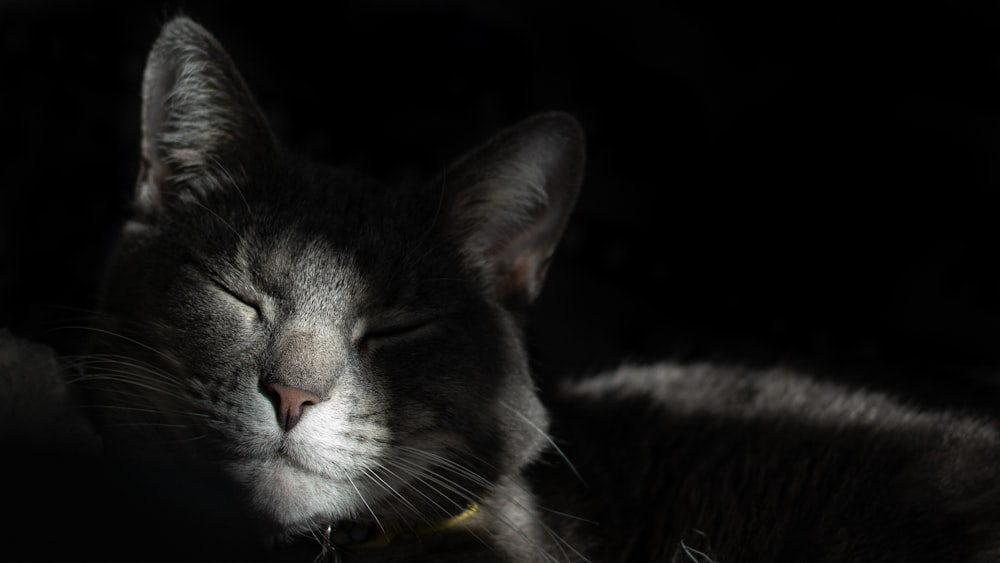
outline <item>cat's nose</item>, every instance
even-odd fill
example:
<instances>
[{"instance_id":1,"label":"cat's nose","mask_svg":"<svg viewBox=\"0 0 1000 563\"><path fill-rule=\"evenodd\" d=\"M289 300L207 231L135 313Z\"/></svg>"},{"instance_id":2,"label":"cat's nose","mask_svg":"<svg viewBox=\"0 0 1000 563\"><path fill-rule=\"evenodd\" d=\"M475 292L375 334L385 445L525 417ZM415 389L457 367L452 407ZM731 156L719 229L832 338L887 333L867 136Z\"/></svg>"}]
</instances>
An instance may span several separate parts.
<instances>
[{"instance_id":1,"label":"cat's nose","mask_svg":"<svg viewBox=\"0 0 1000 563\"><path fill-rule=\"evenodd\" d=\"M306 406L315 404L323 401L320 397L313 393L300 388L275 383L271 383L266 386L273 397L279 425L287 432L291 430L299 421Z\"/></svg>"}]
</instances>

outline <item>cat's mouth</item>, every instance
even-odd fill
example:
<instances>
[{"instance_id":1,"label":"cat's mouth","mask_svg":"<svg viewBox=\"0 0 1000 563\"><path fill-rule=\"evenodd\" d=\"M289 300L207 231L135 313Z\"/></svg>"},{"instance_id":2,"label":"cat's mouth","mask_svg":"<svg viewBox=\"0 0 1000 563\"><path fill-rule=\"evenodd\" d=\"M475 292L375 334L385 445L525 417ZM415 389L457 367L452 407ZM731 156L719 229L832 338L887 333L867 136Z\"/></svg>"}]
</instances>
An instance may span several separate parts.
<instances>
[{"instance_id":1,"label":"cat's mouth","mask_svg":"<svg viewBox=\"0 0 1000 563\"><path fill-rule=\"evenodd\" d=\"M317 463L316 458L303 452L301 446L287 440L283 440L272 449L270 454L263 456L277 462L281 465L286 466L303 473L330 478L333 477L330 470L331 467L340 467L340 464L329 460L325 463Z\"/></svg>"},{"instance_id":2,"label":"cat's mouth","mask_svg":"<svg viewBox=\"0 0 1000 563\"><path fill-rule=\"evenodd\" d=\"M297 460L290 450L286 442L283 442L276 448L274 453L275 457L283 461L297 465L301 465Z\"/></svg>"},{"instance_id":3,"label":"cat's mouth","mask_svg":"<svg viewBox=\"0 0 1000 563\"><path fill-rule=\"evenodd\" d=\"M274 450L268 457L280 466L288 467L296 471L309 474L316 473L291 450L284 444L282 444Z\"/></svg>"}]
</instances>

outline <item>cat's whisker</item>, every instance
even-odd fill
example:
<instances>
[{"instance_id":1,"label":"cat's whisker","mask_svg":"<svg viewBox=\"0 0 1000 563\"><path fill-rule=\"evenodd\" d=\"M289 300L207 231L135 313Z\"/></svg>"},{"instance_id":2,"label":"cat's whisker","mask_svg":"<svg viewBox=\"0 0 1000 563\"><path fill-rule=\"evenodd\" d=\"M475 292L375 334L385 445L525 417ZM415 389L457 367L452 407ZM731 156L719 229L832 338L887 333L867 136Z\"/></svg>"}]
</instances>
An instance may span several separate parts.
<instances>
[{"instance_id":1,"label":"cat's whisker","mask_svg":"<svg viewBox=\"0 0 1000 563\"><path fill-rule=\"evenodd\" d=\"M45 324L42 334L49 336L57 333L68 326L88 325L97 321L102 321L113 318L109 315L98 316L96 313L81 311L80 315L69 316L61 317L57 320Z\"/></svg>"},{"instance_id":2,"label":"cat's whisker","mask_svg":"<svg viewBox=\"0 0 1000 563\"><path fill-rule=\"evenodd\" d=\"M716 563L714 559L711 556L704 552L686 545L683 539L680 540L680 545L686 557L695 563Z\"/></svg>"},{"instance_id":3,"label":"cat's whisker","mask_svg":"<svg viewBox=\"0 0 1000 563\"><path fill-rule=\"evenodd\" d=\"M175 390L181 392L175 396L182 398L187 397L188 385L182 380L174 375L164 371L136 364L120 362L108 362L96 363L89 366L84 366L84 371L82 375L83 380L98 378L105 375L116 375L122 380L128 380L145 383L164 390Z\"/></svg>"},{"instance_id":4,"label":"cat's whisker","mask_svg":"<svg viewBox=\"0 0 1000 563\"><path fill-rule=\"evenodd\" d=\"M441 493L438 489L438 493L455 505L456 509L463 509L470 503L482 503L482 497L474 493L465 487L440 473L432 471L427 471L422 475L426 485L431 486L427 481L432 481L444 489L453 493L463 500L465 504L459 503L449 496ZM535 548L539 554L549 561L557 561L555 557L548 553L525 531L507 516L501 513L492 515L499 521ZM514 499L510 499L526 510L528 510ZM406 462L401 457L398 461ZM547 530L552 535L551 530Z\"/></svg>"},{"instance_id":5,"label":"cat's whisker","mask_svg":"<svg viewBox=\"0 0 1000 563\"><path fill-rule=\"evenodd\" d=\"M178 445L184 445L207 439L209 437L204 434L181 437L171 436L168 438L159 438L151 434L143 438L142 447L148 450L152 446L160 447L174 451ZM140 427L152 429L165 429L176 430L179 428L174 426L151 423L147 424L117 423L108 423L107 428L119 428L132 429L136 427ZM190 429L187 427L178 427L184 430Z\"/></svg>"},{"instance_id":6,"label":"cat's whisker","mask_svg":"<svg viewBox=\"0 0 1000 563\"><path fill-rule=\"evenodd\" d=\"M493 488L490 482L473 471L454 461L428 451L417 448L401 446L400 449L423 458L434 466L448 470L487 489ZM564 545L585 561L589 560L568 542L560 536L547 524L539 523L542 527L555 542L558 549L562 551L567 560L570 559L561 545ZM529 511L533 508L540 508L535 505L527 506L514 497L508 496L508 500L523 510ZM434 474L439 478L444 479L456 486L461 486L439 473ZM467 495L472 493L466 489L461 488ZM563 514L556 511L549 511L554 513ZM580 521L585 519L576 518Z\"/></svg>"},{"instance_id":7,"label":"cat's whisker","mask_svg":"<svg viewBox=\"0 0 1000 563\"><path fill-rule=\"evenodd\" d=\"M60 357L67 361L75 364L90 365L99 365L102 363L125 363L130 366L139 367L146 371L150 371L160 374L168 374L168 372L159 369L156 365L135 357L122 354L114 354L107 353L103 354L73 355L67 355Z\"/></svg>"},{"instance_id":8,"label":"cat's whisker","mask_svg":"<svg viewBox=\"0 0 1000 563\"><path fill-rule=\"evenodd\" d=\"M309 537L317 543L324 546L326 539L321 537L317 533L315 528L310 527L307 531L296 534L300 537ZM320 560L318 555L316 561Z\"/></svg>"},{"instance_id":9,"label":"cat's whisker","mask_svg":"<svg viewBox=\"0 0 1000 563\"><path fill-rule=\"evenodd\" d=\"M411 406L420 408L421 403L414 401L408 401L401 399L384 408L357 413L352 413L351 418L352 422L365 420L383 415L387 413L391 413L401 408L411 407Z\"/></svg>"},{"instance_id":10,"label":"cat's whisker","mask_svg":"<svg viewBox=\"0 0 1000 563\"><path fill-rule=\"evenodd\" d=\"M413 476L416 481L428 488L443 498L447 498L447 496L427 481L421 472L419 473L414 473ZM496 548L473 529L464 530L485 547L496 553ZM451 514L439 504L417 488L413 489L422 496L429 502L435 506L440 512L442 517L447 517ZM494 535L488 530L483 528L482 532L494 538Z\"/></svg>"},{"instance_id":11,"label":"cat's whisker","mask_svg":"<svg viewBox=\"0 0 1000 563\"><path fill-rule=\"evenodd\" d=\"M447 168L442 174L442 175L438 197L436 202L434 214L429 225L422 236L418 239L418 243L414 250L423 244L434 231L438 224L441 214L447 191L446 189L447 181Z\"/></svg>"},{"instance_id":12,"label":"cat's whisker","mask_svg":"<svg viewBox=\"0 0 1000 563\"><path fill-rule=\"evenodd\" d=\"M545 439L567 465L583 486L588 486L577 468L549 434L536 425L532 420L519 411L503 401L499 401L499 404L517 416L519 419Z\"/></svg>"},{"instance_id":13,"label":"cat's whisker","mask_svg":"<svg viewBox=\"0 0 1000 563\"><path fill-rule=\"evenodd\" d=\"M64 313L75 313L79 316L61 316L44 322L43 327L44 330L42 334L49 335L56 333L68 324L74 326L79 323L82 324L90 324L97 320L105 320L113 318L110 314L99 310L76 306L54 303L42 303L38 305L41 308Z\"/></svg>"},{"instance_id":14,"label":"cat's whisker","mask_svg":"<svg viewBox=\"0 0 1000 563\"><path fill-rule=\"evenodd\" d=\"M415 479L419 481L444 501L451 505L451 509L447 509L438 502L429 499L443 518L454 514L456 510L460 511L466 509L470 503L478 503L482 501L482 497L443 475L423 467L419 464L413 463L408 466L406 460L400 459L393 464L398 468L410 471Z\"/></svg>"},{"instance_id":15,"label":"cat's whisker","mask_svg":"<svg viewBox=\"0 0 1000 563\"><path fill-rule=\"evenodd\" d=\"M448 516L450 513L432 498L418 488L412 486L411 489L429 503L433 505L440 513L442 517ZM396 460L388 460L385 462L394 465L399 469L406 471L412 480L422 481L422 475L423 471L419 469L415 471L409 467L405 468L394 462ZM398 475L390 469L384 464L380 464L381 468L399 479Z\"/></svg>"},{"instance_id":16,"label":"cat's whisker","mask_svg":"<svg viewBox=\"0 0 1000 563\"><path fill-rule=\"evenodd\" d=\"M176 376L150 363L127 356L115 354L84 356L67 356L61 359L67 367L78 370L79 373L65 377L68 385L90 384L103 381L116 382L116 386L105 388L101 392L116 393L122 396L127 396L126 388L131 389L138 398L146 397L140 390L153 391L153 396L168 397L187 403L190 399L189 391Z\"/></svg>"},{"instance_id":17,"label":"cat's whisker","mask_svg":"<svg viewBox=\"0 0 1000 563\"><path fill-rule=\"evenodd\" d=\"M83 370L82 377L84 378L95 372L108 372L129 375L137 379L143 379L180 387L179 379L168 372L130 361L110 359L76 363L72 366Z\"/></svg>"},{"instance_id":18,"label":"cat's whisker","mask_svg":"<svg viewBox=\"0 0 1000 563\"><path fill-rule=\"evenodd\" d=\"M465 504L457 503L449 496L433 485L428 479L425 469L418 465L414 468L404 467L397 463L393 463L399 468L407 471L414 480L442 498L451 502L456 507L451 511L446 509L417 487L412 488L439 511L441 517L450 517L453 513L454 509L462 509L467 508L468 503L473 501L467 499ZM487 548L495 552L496 548L472 529L468 529L466 532ZM485 529L481 531L491 536L494 535ZM398 462L399 458L392 460Z\"/></svg>"},{"instance_id":19,"label":"cat's whisker","mask_svg":"<svg viewBox=\"0 0 1000 563\"><path fill-rule=\"evenodd\" d=\"M110 405L101 405L93 403L77 405L79 409L88 410L99 409L124 413L155 415L158 419L146 418L135 418L127 421L136 425L147 424L174 424L179 426L196 426L210 420L209 416L202 413L191 412L159 408L153 409L141 407L133 407L120 404Z\"/></svg>"},{"instance_id":20,"label":"cat's whisker","mask_svg":"<svg viewBox=\"0 0 1000 563\"><path fill-rule=\"evenodd\" d=\"M417 242L413 246L406 254L401 262L403 264L418 263L430 253L430 250L423 253L417 260L411 260L417 251L421 248L434 232L441 214L446 194L444 177L442 179L441 185L434 213L428 226L421 235L417 238ZM431 249L437 248L432 244Z\"/></svg>"},{"instance_id":21,"label":"cat's whisker","mask_svg":"<svg viewBox=\"0 0 1000 563\"><path fill-rule=\"evenodd\" d=\"M110 410L150 414L180 416L187 417L209 417L206 414L200 413L177 411L170 411L162 409L154 409L139 407L135 407L113 404L81 404L78 408L89 409L95 409ZM188 426L177 423L161 423L164 425L170 425L182 427ZM160 423L145 423L141 421L132 421L136 424L162 424Z\"/></svg>"},{"instance_id":22,"label":"cat's whisker","mask_svg":"<svg viewBox=\"0 0 1000 563\"><path fill-rule=\"evenodd\" d=\"M168 385L158 379L135 377L133 373L105 371L103 372L90 374L83 378L72 382L72 384L101 385L101 393L109 392L122 393L131 393L139 397L145 396L148 401L148 395L144 395L142 391L153 391L158 398L169 398L184 402L189 401L189 396L183 393L183 389L176 385Z\"/></svg>"},{"instance_id":23,"label":"cat's whisker","mask_svg":"<svg viewBox=\"0 0 1000 563\"><path fill-rule=\"evenodd\" d=\"M43 308L57 310L75 312L94 317L110 318L111 317L108 313L95 309L73 305L54 303L40 303L38 306Z\"/></svg>"},{"instance_id":24,"label":"cat's whisker","mask_svg":"<svg viewBox=\"0 0 1000 563\"><path fill-rule=\"evenodd\" d=\"M106 426L111 427L130 428L139 427L162 428L189 429L189 425L173 423L150 422L138 421L128 421L130 422L114 423L107 423ZM101 407L105 409L109 407ZM172 439L170 443L174 443Z\"/></svg>"},{"instance_id":25,"label":"cat's whisker","mask_svg":"<svg viewBox=\"0 0 1000 563\"><path fill-rule=\"evenodd\" d=\"M437 454L418 448L407 446L399 446L399 450L408 452L413 455L421 457L431 465L448 469L472 482L485 488L492 487L492 482L474 471L454 461Z\"/></svg>"},{"instance_id":26,"label":"cat's whisker","mask_svg":"<svg viewBox=\"0 0 1000 563\"><path fill-rule=\"evenodd\" d=\"M419 263L425 260L429 256L433 254L437 251L446 246L446 243L443 241L439 241L427 247L423 253L419 256L415 258L411 258L412 254L407 256L407 263Z\"/></svg>"},{"instance_id":27,"label":"cat's whisker","mask_svg":"<svg viewBox=\"0 0 1000 563\"><path fill-rule=\"evenodd\" d=\"M358 496L369 512L372 516L378 526L382 530L383 534L387 533L386 529L370 505L365 497L361 492L352 478L351 478L349 472L344 474L358 495Z\"/></svg>"},{"instance_id":28,"label":"cat's whisker","mask_svg":"<svg viewBox=\"0 0 1000 563\"><path fill-rule=\"evenodd\" d=\"M242 234L219 214L205 205L194 199L187 202L193 204L201 208L210 214L218 220L234 234L239 241L245 242L244 234Z\"/></svg>"},{"instance_id":29,"label":"cat's whisker","mask_svg":"<svg viewBox=\"0 0 1000 563\"><path fill-rule=\"evenodd\" d=\"M552 527L544 523L540 523L542 529L543 529L563 555L567 562L571 560L566 548L573 552L579 559L586 563L590 563L591 560L564 538L557 533Z\"/></svg>"},{"instance_id":30,"label":"cat's whisker","mask_svg":"<svg viewBox=\"0 0 1000 563\"><path fill-rule=\"evenodd\" d=\"M89 326L78 325L76 326L66 326L60 327L60 330L79 330L88 331L120 339L130 343L158 355L174 365L178 365L180 362L161 351L132 338L107 329Z\"/></svg>"},{"instance_id":31,"label":"cat's whisker","mask_svg":"<svg viewBox=\"0 0 1000 563\"><path fill-rule=\"evenodd\" d=\"M553 509L536 503L535 507L540 510L565 518L571 519L583 523L594 525L599 525L599 522L594 520L569 513Z\"/></svg>"},{"instance_id":32,"label":"cat's whisker","mask_svg":"<svg viewBox=\"0 0 1000 563\"><path fill-rule=\"evenodd\" d=\"M216 156L212 155L209 159L213 166L223 174L229 182L229 187L235 191L244 204L250 217L254 215L253 211L238 182L234 176L226 166L222 164ZM241 174L241 176L245 176L247 174Z\"/></svg>"},{"instance_id":33,"label":"cat's whisker","mask_svg":"<svg viewBox=\"0 0 1000 563\"><path fill-rule=\"evenodd\" d=\"M174 389L181 389L180 385L172 387L164 384L163 380L153 379L143 379L135 377L133 373L129 372L115 372L105 371L100 373L93 373L85 376L80 380L89 382L98 381L110 381L122 384L126 384L133 388L144 389L181 400L187 400L188 396L182 393L175 392ZM116 391L121 392L121 388L110 388L105 391L110 392Z\"/></svg>"},{"instance_id":34,"label":"cat's whisker","mask_svg":"<svg viewBox=\"0 0 1000 563\"><path fill-rule=\"evenodd\" d=\"M409 471L414 477L422 479L429 486L430 480L460 497L461 503L433 486L429 488L453 505L453 509L463 510L471 502L480 502L482 498L465 488L421 463L409 460L402 456L393 459L392 464L401 469ZM444 515L451 514L449 510L440 507Z\"/></svg>"},{"instance_id":35,"label":"cat's whisker","mask_svg":"<svg viewBox=\"0 0 1000 563\"><path fill-rule=\"evenodd\" d=\"M363 475L377 486L388 493L391 497L399 499L404 505L402 507L396 503L388 503L388 509L392 510L396 517L396 521L399 522L412 533L416 533L417 529L414 525L413 518L407 515L411 514L426 524L430 523L426 516L403 495L393 487L375 475L370 473L372 469L365 466ZM405 514L401 508L406 508L409 512ZM387 507L383 505L382 510L384 511Z\"/></svg>"},{"instance_id":36,"label":"cat's whisker","mask_svg":"<svg viewBox=\"0 0 1000 563\"><path fill-rule=\"evenodd\" d=\"M468 472L468 476L473 476L488 484L488 481L456 462L429 452L415 448L412 448L415 452L425 456L431 456L432 460L438 460L450 467L454 467L457 469ZM598 524L595 521L535 504L534 506L541 510L564 517L591 524ZM469 452L462 452L463 456L471 457L481 464L496 469L495 467L479 457L474 455ZM516 488L525 493L531 494L531 491L519 483L515 483ZM407 447L401 447L402 450Z\"/></svg>"},{"instance_id":37,"label":"cat's whisker","mask_svg":"<svg viewBox=\"0 0 1000 563\"><path fill-rule=\"evenodd\" d=\"M363 467L364 473L371 480L384 489L388 493L401 501L412 513L425 521L426 524L430 522L420 511L417 507L395 488L381 477L377 473L374 469L367 467Z\"/></svg>"}]
</instances>

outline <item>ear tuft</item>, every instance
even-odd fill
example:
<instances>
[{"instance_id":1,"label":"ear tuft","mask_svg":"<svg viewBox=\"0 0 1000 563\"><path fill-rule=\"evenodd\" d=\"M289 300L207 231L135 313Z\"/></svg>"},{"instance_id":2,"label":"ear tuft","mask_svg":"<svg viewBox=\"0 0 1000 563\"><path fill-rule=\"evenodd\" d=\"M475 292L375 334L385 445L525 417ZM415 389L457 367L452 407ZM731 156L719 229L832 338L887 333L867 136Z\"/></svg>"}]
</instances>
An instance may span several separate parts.
<instances>
[{"instance_id":1,"label":"ear tuft","mask_svg":"<svg viewBox=\"0 0 1000 563\"><path fill-rule=\"evenodd\" d=\"M451 236L458 240L464 259L495 291L501 301L510 305L528 303L536 298L541 289L548 266L577 197L584 170L584 144L582 128L574 118L564 113L553 112L534 116L506 130L450 167L444 177L450 212L448 226Z\"/></svg>"},{"instance_id":2,"label":"ear tuft","mask_svg":"<svg viewBox=\"0 0 1000 563\"><path fill-rule=\"evenodd\" d=\"M161 208L168 196L177 196L184 190L199 190L199 181L219 176L235 177L273 150L274 144L266 121L232 61L217 40L200 25L185 17L177 17L165 25L149 54L144 74L142 116L142 169L137 188L137 204L140 211L154 212Z\"/></svg>"}]
</instances>

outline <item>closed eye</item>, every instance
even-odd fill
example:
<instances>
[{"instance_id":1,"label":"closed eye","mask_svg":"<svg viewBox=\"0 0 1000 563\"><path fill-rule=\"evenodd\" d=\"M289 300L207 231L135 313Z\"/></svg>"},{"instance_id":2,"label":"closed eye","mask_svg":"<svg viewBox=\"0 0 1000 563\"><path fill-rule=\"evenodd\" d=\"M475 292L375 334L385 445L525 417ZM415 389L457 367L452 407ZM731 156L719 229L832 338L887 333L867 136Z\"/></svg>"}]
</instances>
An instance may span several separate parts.
<instances>
[{"instance_id":1,"label":"closed eye","mask_svg":"<svg viewBox=\"0 0 1000 563\"><path fill-rule=\"evenodd\" d=\"M213 282L220 293L230 301L238 305L248 313L251 313L256 320L262 318L262 313L260 305L258 302L233 290L222 284L217 282Z\"/></svg>"},{"instance_id":2,"label":"closed eye","mask_svg":"<svg viewBox=\"0 0 1000 563\"><path fill-rule=\"evenodd\" d=\"M359 339L359 344L363 346L380 345L403 341L419 337L429 331L435 326L432 320L420 320L374 325L366 329Z\"/></svg>"}]
</instances>

